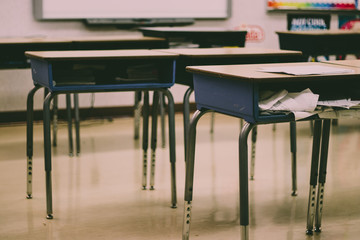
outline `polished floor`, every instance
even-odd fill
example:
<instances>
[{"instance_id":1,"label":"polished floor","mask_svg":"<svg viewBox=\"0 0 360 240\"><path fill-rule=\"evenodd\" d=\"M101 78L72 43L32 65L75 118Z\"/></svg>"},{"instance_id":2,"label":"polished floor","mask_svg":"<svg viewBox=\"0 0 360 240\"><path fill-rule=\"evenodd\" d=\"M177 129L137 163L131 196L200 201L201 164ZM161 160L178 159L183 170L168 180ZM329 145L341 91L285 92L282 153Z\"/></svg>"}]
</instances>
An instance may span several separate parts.
<instances>
[{"instance_id":1,"label":"polished floor","mask_svg":"<svg viewBox=\"0 0 360 240\"><path fill-rule=\"evenodd\" d=\"M0 240L82 239L91 240L135 239L140 240L164 240L181 239L182 227L184 180L184 159L182 121L181 115L176 115L178 209L170 209L170 166L168 160L168 148L158 148L155 191L141 190L142 162L141 142L133 140L133 119L129 118L85 121L81 123L81 156L69 157L67 153L67 129L64 123L59 125L58 147L53 149L53 180L54 220L46 220L45 189L41 123L35 124L34 132L35 138L33 181L33 199L29 200L25 198L26 186L26 156L25 139L26 126L21 124L0 126ZM272 125L259 127L256 154L255 180L250 182L250 211L251 217L250 240L307 240L311 239L332 240L360 240L360 129L358 120L341 120L338 126L333 126L331 132L328 169L323 216L323 233L305 236L307 201L309 186L309 171L312 140L308 123L304 122L298 123L298 197L291 197L289 134L289 124L277 124L275 132ZM191 230L191 239L198 240L229 239L240 239L238 195L238 158L237 143L240 124L238 119L216 114L214 133L210 133L210 115L203 116L198 125L193 211Z\"/></svg>"}]
</instances>

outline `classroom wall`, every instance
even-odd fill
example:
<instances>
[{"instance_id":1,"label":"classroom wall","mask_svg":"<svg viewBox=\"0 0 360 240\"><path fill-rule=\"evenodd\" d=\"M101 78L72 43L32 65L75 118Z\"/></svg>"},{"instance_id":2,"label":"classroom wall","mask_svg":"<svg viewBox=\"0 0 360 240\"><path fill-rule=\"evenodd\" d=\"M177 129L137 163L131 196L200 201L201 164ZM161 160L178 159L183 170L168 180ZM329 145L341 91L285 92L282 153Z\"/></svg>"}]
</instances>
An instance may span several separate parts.
<instances>
[{"instance_id":1,"label":"classroom wall","mask_svg":"<svg viewBox=\"0 0 360 240\"><path fill-rule=\"evenodd\" d=\"M87 27L80 21L36 21L33 16L32 1L28 0L12 0L10 1L1 1L0 6L0 37L13 37L56 36L76 36L97 35L101 34L106 35L115 35L119 34L130 35L134 35L141 34L133 30L121 30L111 27ZM254 39L246 42L246 46L254 47L279 48L278 41L275 30L286 30L286 15L281 13L271 14L266 12L266 0L232 0L232 15L228 20L210 21L196 21L195 26L227 27L241 29L252 29ZM19 70L0 70L0 112L13 111L22 111L26 109L26 97L28 92L33 86L29 69L23 69ZM133 105L133 93L106 93L106 95L99 93L93 94L80 94L80 106L87 107L92 105L97 106L115 106L124 105L129 106ZM183 95L186 89L184 86L176 85L171 89L176 103L182 102ZM41 109L43 94L37 94L35 100L35 109ZM64 101L60 99L59 103L60 107L64 107ZM337 21L334 16L331 21ZM332 23L333 27L337 23Z\"/></svg>"}]
</instances>

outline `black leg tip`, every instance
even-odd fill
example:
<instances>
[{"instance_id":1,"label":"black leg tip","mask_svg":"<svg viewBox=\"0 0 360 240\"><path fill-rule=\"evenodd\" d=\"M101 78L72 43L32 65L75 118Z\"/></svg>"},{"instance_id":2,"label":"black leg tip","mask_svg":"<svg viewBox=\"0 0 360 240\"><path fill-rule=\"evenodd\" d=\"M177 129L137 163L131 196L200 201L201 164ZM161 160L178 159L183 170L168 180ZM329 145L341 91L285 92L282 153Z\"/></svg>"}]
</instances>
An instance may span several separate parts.
<instances>
[{"instance_id":1,"label":"black leg tip","mask_svg":"<svg viewBox=\"0 0 360 240\"><path fill-rule=\"evenodd\" d=\"M311 230L307 229L306 231L306 235L313 235L313 230Z\"/></svg>"},{"instance_id":2,"label":"black leg tip","mask_svg":"<svg viewBox=\"0 0 360 240\"><path fill-rule=\"evenodd\" d=\"M254 178L252 175L250 178L251 181L255 179Z\"/></svg>"},{"instance_id":3,"label":"black leg tip","mask_svg":"<svg viewBox=\"0 0 360 240\"><path fill-rule=\"evenodd\" d=\"M291 196L295 196L293 197L297 196L297 192L295 191L294 190L291 194Z\"/></svg>"},{"instance_id":4,"label":"black leg tip","mask_svg":"<svg viewBox=\"0 0 360 240\"><path fill-rule=\"evenodd\" d=\"M151 185L150 190L155 190L154 186L152 186Z\"/></svg>"},{"instance_id":5,"label":"black leg tip","mask_svg":"<svg viewBox=\"0 0 360 240\"><path fill-rule=\"evenodd\" d=\"M143 185L142 190L146 190L147 189L145 185L144 187Z\"/></svg>"},{"instance_id":6,"label":"black leg tip","mask_svg":"<svg viewBox=\"0 0 360 240\"><path fill-rule=\"evenodd\" d=\"M29 194L25 197L28 199L32 199L32 195L30 194Z\"/></svg>"},{"instance_id":7,"label":"black leg tip","mask_svg":"<svg viewBox=\"0 0 360 240\"><path fill-rule=\"evenodd\" d=\"M176 209L177 207L177 205L176 204L172 204L171 207L171 208Z\"/></svg>"},{"instance_id":8,"label":"black leg tip","mask_svg":"<svg viewBox=\"0 0 360 240\"><path fill-rule=\"evenodd\" d=\"M318 233L322 232L321 231L321 228L319 227L315 227L314 231Z\"/></svg>"},{"instance_id":9,"label":"black leg tip","mask_svg":"<svg viewBox=\"0 0 360 240\"><path fill-rule=\"evenodd\" d=\"M48 214L46 218L50 220L53 219L53 215L52 214Z\"/></svg>"}]
</instances>

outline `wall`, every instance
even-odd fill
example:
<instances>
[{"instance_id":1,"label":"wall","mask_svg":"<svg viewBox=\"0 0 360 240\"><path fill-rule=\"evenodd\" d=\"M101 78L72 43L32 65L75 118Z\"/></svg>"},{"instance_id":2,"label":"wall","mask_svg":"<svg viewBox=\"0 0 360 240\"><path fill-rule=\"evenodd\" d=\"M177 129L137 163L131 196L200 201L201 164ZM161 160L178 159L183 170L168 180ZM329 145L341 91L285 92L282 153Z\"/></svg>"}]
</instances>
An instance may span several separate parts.
<instances>
[{"instance_id":1,"label":"wall","mask_svg":"<svg viewBox=\"0 0 360 240\"><path fill-rule=\"evenodd\" d=\"M81 21L55 21L39 22L34 19L32 11L32 0L5 0L0 2L0 38L3 37L64 36L107 35L124 34L129 35L140 34L134 30L130 31L119 30L111 27L103 28L86 27ZM250 25L260 27L263 31L263 39L259 41L247 42L245 46L255 47L278 48L278 41L275 30L286 30L286 14L270 14L266 13L266 0L232 0L232 16L228 20L216 21L197 21L195 26L209 26L218 27L241 28ZM19 70L0 70L0 111L21 111L26 109L26 100L27 92L33 87L29 68ZM113 93L104 95L105 94L80 94L80 106L86 107L90 105L94 96L94 106L106 106L133 105L133 93ZM183 94L187 88L176 84L171 90L174 96L175 102L182 102ZM37 94L35 101L35 108L40 110L43 94ZM60 107L64 106L64 101L60 99ZM332 22L332 27L336 24Z\"/></svg>"}]
</instances>

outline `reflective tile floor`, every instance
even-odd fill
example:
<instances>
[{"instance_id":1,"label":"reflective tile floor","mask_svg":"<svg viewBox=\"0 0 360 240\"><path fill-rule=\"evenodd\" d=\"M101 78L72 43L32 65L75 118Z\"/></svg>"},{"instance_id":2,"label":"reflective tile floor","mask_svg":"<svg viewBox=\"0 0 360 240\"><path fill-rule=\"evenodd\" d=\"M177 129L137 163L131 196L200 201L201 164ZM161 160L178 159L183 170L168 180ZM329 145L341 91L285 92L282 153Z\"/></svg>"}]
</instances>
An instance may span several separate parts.
<instances>
[{"instance_id":1,"label":"reflective tile floor","mask_svg":"<svg viewBox=\"0 0 360 240\"><path fill-rule=\"evenodd\" d=\"M133 239L140 240L164 240L181 239L183 207L184 177L184 160L182 119L181 115L176 115L178 209L170 209L170 169L168 159L168 148L158 148L157 155L156 184L154 191L141 189L142 163L141 142L133 140L133 118L85 121L81 123L81 156L68 157L67 130L65 123L59 125L58 146L53 149L53 182L54 220L46 220L44 169L42 141L42 124L36 123L34 130L35 139L33 181L33 199L29 200L25 198L26 186L26 169L25 124L0 125L0 240L80 239L93 240ZM289 134L289 124L277 124L274 132L273 125L259 126L256 154L255 180L250 182L250 211L251 217L250 240L307 240L312 239L333 240L360 240L360 133L359 122L355 120L342 120L331 131L328 169L323 216L323 233L305 236L307 201L309 186L309 170L312 140L308 122L298 122L298 197L291 197ZM198 240L227 239L240 239L238 196L238 159L237 142L240 123L238 119L216 114L214 132L210 133L210 115L204 116L199 123L197 135L197 144L193 210L191 230L191 239Z\"/></svg>"}]
</instances>

